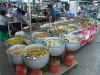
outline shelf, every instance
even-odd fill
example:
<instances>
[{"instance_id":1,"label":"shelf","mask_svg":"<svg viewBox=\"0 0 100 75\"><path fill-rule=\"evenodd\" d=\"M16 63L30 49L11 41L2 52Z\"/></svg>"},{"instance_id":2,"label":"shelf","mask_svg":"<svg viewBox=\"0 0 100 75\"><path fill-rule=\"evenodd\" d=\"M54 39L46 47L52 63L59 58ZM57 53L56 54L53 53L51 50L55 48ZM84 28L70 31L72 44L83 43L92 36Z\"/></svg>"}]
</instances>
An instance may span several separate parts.
<instances>
[{"instance_id":1,"label":"shelf","mask_svg":"<svg viewBox=\"0 0 100 75\"><path fill-rule=\"evenodd\" d=\"M70 67L67 67L63 64L61 64L59 73L57 74L52 74L48 71L43 74L46 75L61 75L67 71L72 68L76 65L78 64L78 62L74 60L74 64Z\"/></svg>"}]
</instances>

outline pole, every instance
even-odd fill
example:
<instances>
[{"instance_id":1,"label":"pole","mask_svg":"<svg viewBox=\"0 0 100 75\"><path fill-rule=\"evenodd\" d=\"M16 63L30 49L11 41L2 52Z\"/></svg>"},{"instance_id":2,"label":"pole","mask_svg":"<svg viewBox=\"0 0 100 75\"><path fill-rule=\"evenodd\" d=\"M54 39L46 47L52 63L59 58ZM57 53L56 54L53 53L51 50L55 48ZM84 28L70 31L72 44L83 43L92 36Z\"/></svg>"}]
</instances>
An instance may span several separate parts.
<instances>
[{"instance_id":1,"label":"pole","mask_svg":"<svg viewBox=\"0 0 100 75\"><path fill-rule=\"evenodd\" d=\"M35 4L35 0L33 0L33 11L35 7L34 8Z\"/></svg>"},{"instance_id":2,"label":"pole","mask_svg":"<svg viewBox=\"0 0 100 75\"><path fill-rule=\"evenodd\" d=\"M31 4L30 0L28 0L29 2L29 13L30 25L30 44L32 44L32 28L31 17Z\"/></svg>"}]
</instances>

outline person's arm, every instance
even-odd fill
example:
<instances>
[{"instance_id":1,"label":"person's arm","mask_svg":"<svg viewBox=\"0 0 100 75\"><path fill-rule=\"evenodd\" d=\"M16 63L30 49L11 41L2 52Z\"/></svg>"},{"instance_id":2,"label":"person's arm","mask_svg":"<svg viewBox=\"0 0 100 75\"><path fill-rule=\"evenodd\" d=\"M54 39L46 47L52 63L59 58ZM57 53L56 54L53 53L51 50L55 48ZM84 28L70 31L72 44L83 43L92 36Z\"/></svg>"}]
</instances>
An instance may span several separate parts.
<instances>
[{"instance_id":1,"label":"person's arm","mask_svg":"<svg viewBox=\"0 0 100 75\"><path fill-rule=\"evenodd\" d=\"M22 22L28 25L29 25L27 19L26 15L25 17L19 18Z\"/></svg>"}]
</instances>

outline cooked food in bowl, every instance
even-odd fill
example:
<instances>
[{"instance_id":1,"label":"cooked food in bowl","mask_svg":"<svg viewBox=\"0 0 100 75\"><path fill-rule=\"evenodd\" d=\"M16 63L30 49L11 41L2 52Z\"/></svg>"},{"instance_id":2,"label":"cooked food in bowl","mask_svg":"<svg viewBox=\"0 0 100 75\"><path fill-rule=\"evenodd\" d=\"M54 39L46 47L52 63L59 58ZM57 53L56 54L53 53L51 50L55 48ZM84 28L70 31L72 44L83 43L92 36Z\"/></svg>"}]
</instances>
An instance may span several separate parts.
<instances>
[{"instance_id":1,"label":"cooked food in bowl","mask_svg":"<svg viewBox=\"0 0 100 75\"><path fill-rule=\"evenodd\" d=\"M10 45L14 45L22 43L22 39L20 38L10 38L12 39L8 39L6 42L6 44Z\"/></svg>"},{"instance_id":2,"label":"cooked food in bowl","mask_svg":"<svg viewBox=\"0 0 100 75\"><path fill-rule=\"evenodd\" d=\"M38 34L33 34L33 37L36 38L44 38L49 36L49 34L45 33L36 33Z\"/></svg>"},{"instance_id":3,"label":"cooked food in bowl","mask_svg":"<svg viewBox=\"0 0 100 75\"><path fill-rule=\"evenodd\" d=\"M45 41L48 47L49 46L62 46L63 44L63 42L61 40L57 39L49 39Z\"/></svg>"},{"instance_id":4,"label":"cooked food in bowl","mask_svg":"<svg viewBox=\"0 0 100 75\"><path fill-rule=\"evenodd\" d=\"M23 46L22 48L18 48L14 50L9 51L8 54L16 55L17 56L22 55Z\"/></svg>"},{"instance_id":5,"label":"cooked food in bowl","mask_svg":"<svg viewBox=\"0 0 100 75\"><path fill-rule=\"evenodd\" d=\"M61 29L64 31L70 32L74 30L74 28L68 27L64 28Z\"/></svg>"},{"instance_id":6,"label":"cooked food in bowl","mask_svg":"<svg viewBox=\"0 0 100 75\"><path fill-rule=\"evenodd\" d=\"M65 32L63 30L57 29L58 30L53 30L53 32L59 34L63 34Z\"/></svg>"},{"instance_id":7,"label":"cooked food in bowl","mask_svg":"<svg viewBox=\"0 0 100 75\"><path fill-rule=\"evenodd\" d=\"M79 39L75 38L66 38L65 40L70 43L75 43L79 42Z\"/></svg>"},{"instance_id":8,"label":"cooked food in bowl","mask_svg":"<svg viewBox=\"0 0 100 75\"><path fill-rule=\"evenodd\" d=\"M44 48L39 47L35 48L31 48L27 50L24 52L24 56L30 57L33 58L41 58L47 55L48 53L48 51Z\"/></svg>"}]
</instances>

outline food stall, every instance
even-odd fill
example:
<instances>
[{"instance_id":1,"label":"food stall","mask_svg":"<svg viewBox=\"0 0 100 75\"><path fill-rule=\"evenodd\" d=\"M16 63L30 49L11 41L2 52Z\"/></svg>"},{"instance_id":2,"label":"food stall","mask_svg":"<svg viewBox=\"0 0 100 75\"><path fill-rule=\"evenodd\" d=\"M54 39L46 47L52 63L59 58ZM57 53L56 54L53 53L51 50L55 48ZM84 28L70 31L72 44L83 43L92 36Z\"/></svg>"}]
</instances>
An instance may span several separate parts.
<instances>
[{"instance_id":1,"label":"food stall","mask_svg":"<svg viewBox=\"0 0 100 75\"><path fill-rule=\"evenodd\" d=\"M15 37L9 39L5 42L7 47L7 51L8 57L10 61L11 62L15 65L16 65L15 69L17 74L25 75L29 74L32 75L36 74L41 75L45 74L43 75L60 75L67 71L79 63L74 59L74 52L80 48L84 45L89 42L95 37L96 31L98 27L98 23L96 20L89 18L88 19L81 17L77 17L73 19L56 22L52 23L42 24L38 23L32 24L31 21L31 15L30 17L30 26L23 28L23 31L16 32ZM29 14L31 14L31 11L29 11ZM50 68L47 68L48 67Z\"/></svg>"},{"instance_id":2,"label":"food stall","mask_svg":"<svg viewBox=\"0 0 100 75\"><path fill-rule=\"evenodd\" d=\"M64 51L75 51L82 47L84 45L89 42L95 37L96 31L98 27L98 21L94 20L95 19L88 18L88 19L80 17L76 17L75 19L66 20L52 23L47 24L43 24L35 23L37 24L32 24L32 34L30 35L30 31L29 27L25 27L22 31L16 33L15 36L18 36L19 35L27 45L22 45L20 46L25 47L22 51L22 56L25 56L21 58L25 59L24 60L23 63L25 63L30 68L31 68L32 72L30 73L33 73L34 69L38 69L42 72L39 68L43 68L42 69L44 73L44 75L52 75L56 72L52 72L52 70L51 69L49 73L49 69L48 69L44 71L44 66L48 66L48 60L51 61L51 58L50 60L48 55L50 55L50 58L52 57L59 56L63 55ZM43 65L41 65L35 66L38 64L32 65L31 61L32 62L35 61L39 64L38 62L40 61L36 61L37 58L32 57L28 55L24 52L28 52L31 48L33 48L33 46L35 50L39 50L35 48L40 47L38 48L42 47L46 49L47 51L46 47L48 47L49 52L47 52L47 54L40 58L42 59L40 60L38 56L38 58L41 62L44 61L46 62L41 64ZM61 70L57 71L57 75L61 75L62 74L68 70L76 65L77 65L78 62L74 60L72 65L70 67L66 67L64 63L66 63L62 61L63 63L60 64L60 69ZM13 53L12 50L13 50L11 46L11 43L9 49L11 50L6 50L8 51L8 57L13 63L19 65L13 61L13 58L12 60L9 54L9 51L11 51L11 53ZM30 36L31 36L32 40L30 40ZM17 44L18 48L20 47ZM58 61L57 57L56 60L57 61ZM20 44L23 42L18 43ZM63 57L60 58L64 59ZM35 51L33 49L31 50ZM27 35L28 37L25 36ZM14 48L16 49L15 46ZM22 33L23 31L23 35ZM61 60L59 61L61 62ZM53 47L54 46L56 47Z\"/></svg>"}]
</instances>

